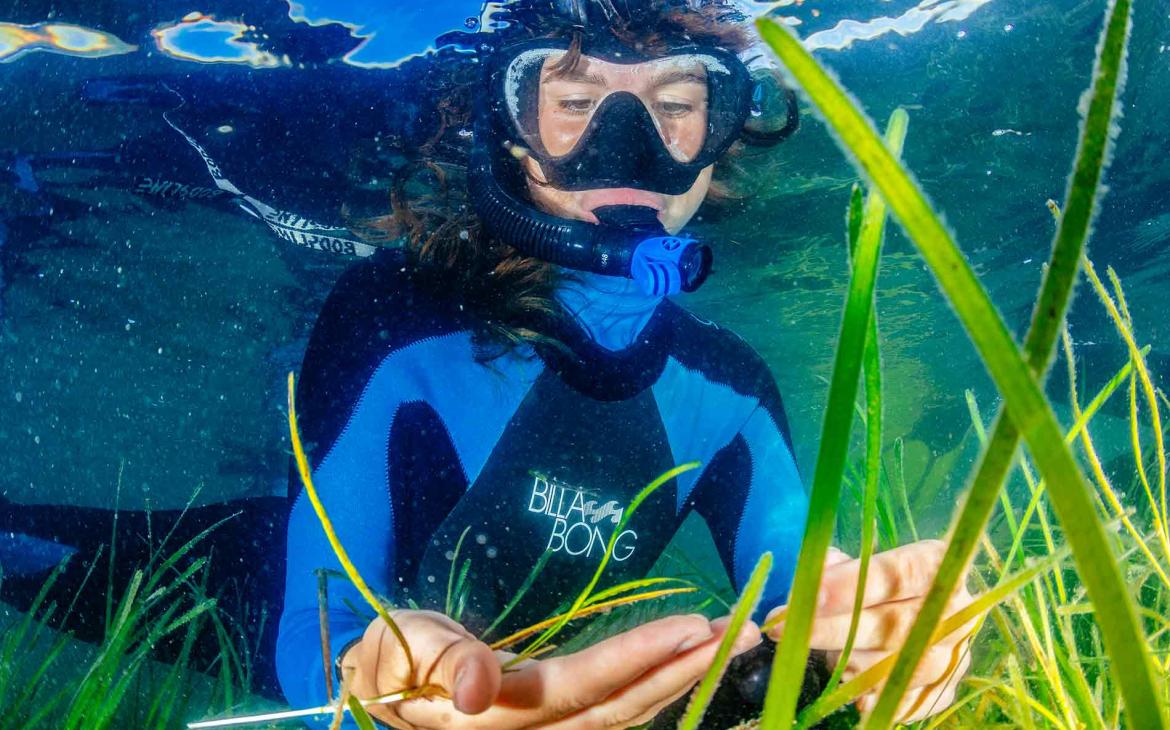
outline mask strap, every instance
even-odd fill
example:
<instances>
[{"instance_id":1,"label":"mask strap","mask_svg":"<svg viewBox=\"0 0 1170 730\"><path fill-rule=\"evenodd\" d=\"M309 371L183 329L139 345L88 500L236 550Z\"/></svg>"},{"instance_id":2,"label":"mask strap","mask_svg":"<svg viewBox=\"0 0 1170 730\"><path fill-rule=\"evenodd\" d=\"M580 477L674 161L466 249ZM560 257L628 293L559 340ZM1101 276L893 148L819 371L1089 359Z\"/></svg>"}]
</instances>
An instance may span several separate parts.
<instances>
[{"instance_id":1,"label":"mask strap","mask_svg":"<svg viewBox=\"0 0 1170 730\"><path fill-rule=\"evenodd\" d=\"M767 132L751 129L746 123L739 137L745 144L755 147L772 147L782 142L798 130L800 125L800 120L798 100L794 91L786 87L784 90L786 111L786 120L784 126L777 130Z\"/></svg>"}]
</instances>

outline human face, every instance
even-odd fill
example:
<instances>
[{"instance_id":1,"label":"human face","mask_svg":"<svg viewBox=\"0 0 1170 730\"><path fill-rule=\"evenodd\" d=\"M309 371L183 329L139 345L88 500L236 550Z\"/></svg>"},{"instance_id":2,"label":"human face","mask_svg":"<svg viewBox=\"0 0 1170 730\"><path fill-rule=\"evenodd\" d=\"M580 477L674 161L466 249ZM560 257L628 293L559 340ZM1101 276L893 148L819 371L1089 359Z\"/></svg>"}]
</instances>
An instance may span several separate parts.
<instances>
[{"instance_id":1,"label":"human face","mask_svg":"<svg viewBox=\"0 0 1170 730\"><path fill-rule=\"evenodd\" d=\"M561 156L572 150L586 130L593 113L609 94L622 91L635 95L647 109L668 151L679 162L689 162L700 152L707 132L707 88L704 65L698 62L672 58L636 64L620 64L583 56L574 68L562 71L555 68L560 57L550 57L543 64L538 102L538 126L542 143L551 156ZM598 223L594 210L608 205L640 205L656 210L659 221L669 233L677 233L692 218L708 192L713 166L704 167L690 188L683 193L671 195L633 188L607 188L580 190L563 190L550 185L537 159L527 157L523 160L529 179L529 189L533 202L543 210L559 217Z\"/></svg>"}]
</instances>

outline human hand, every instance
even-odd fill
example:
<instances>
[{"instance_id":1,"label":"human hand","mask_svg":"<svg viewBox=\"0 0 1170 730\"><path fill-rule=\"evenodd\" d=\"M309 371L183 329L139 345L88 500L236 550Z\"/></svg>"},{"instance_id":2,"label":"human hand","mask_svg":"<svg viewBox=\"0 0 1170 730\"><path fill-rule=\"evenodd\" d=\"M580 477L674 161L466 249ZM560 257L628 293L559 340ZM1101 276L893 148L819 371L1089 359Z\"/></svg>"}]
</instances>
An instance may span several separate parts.
<instances>
[{"instance_id":1,"label":"human hand","mask_svg":"<svg viewBox=\"0 0 1170 730\"><path fill-rule=\"evenodd\" d=\"M854 645L842 676L847 682L900 648L916 618L945 553L946 543L936 540L924 540L873 555L870 561L863 604ZM945 637L927 650L914 673L908 690L899 705L896 715L899 722L908 723L936 714L953 703L958 682L970 667L969 641L974 625L974 620ZM859 576L859 561L840 551L830 548L818 594L818 606L810 638L810 648L824 650L830 666L835 666L840 659L852 620L852 612ZM963 580L949 601L944 615L950 615L973 601ZM883 684L856 700L859 711L866 712L873 708ZM771 638L778 640L783 630L782 622L768 632ZM767 623L785 607L779 607L769 614Z\"/></svg>"},{"instance_id":2,"label":"human hand","mask_svg":"<svg viewBox=\"0 0 1170 730\"><path fill-rule=\"evenodd\" d=\"M372 621L361 641L343 655L342 667L351 677L351 691L358 697L367 698L428 684L441 688L450 697L427 697L368 707L371 716L403 730L516 730L539 727L554 730L614 730L644 723L686 692L702 677L714 658L726 621L711 622L698 615L673 616L639 626L574 654L542 660L528 660L505 674L500 666L513 655L492 650L457 623L442 614L426 611L395 611L392 616L408 640L415 663L414 676L410 676L401 646L382 620ZM749 622L739 634L734 653L741 653L760 643L759 628Z\"/></svg>"}]
</instances>

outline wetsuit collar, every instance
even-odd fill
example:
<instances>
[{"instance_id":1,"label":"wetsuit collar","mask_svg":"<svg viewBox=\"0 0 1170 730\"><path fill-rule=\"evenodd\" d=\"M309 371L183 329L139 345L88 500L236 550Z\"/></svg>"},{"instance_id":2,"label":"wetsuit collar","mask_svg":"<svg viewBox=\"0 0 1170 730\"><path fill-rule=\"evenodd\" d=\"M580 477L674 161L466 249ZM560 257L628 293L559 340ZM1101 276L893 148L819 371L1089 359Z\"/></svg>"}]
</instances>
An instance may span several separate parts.
<instances>
[{"instance_id":1,"label":"wetsuit collar","mask_svg":"<svg viewBox=\"0 0 1170 730\"><path fill-rule=\"evenodd\" d=\"M564 347L546 344L536 346L538 353L546 363L567 385L598 400L623 400L638 394L657 381L664 368L669 347L668 318L672 305L661 297L650 297L640 292L632 280L572 271L572 279L567 277L556 295L569 315L557 319L548 333Z\"/></svg>"},{"instance_id":2,"label":"wetsuit collar","mask_svg":"<svg viewBox=\"0 0 1170 730\"><path fill-rule=\"evenodd\" d=\"M646 295L632 279L581 272L562 270L564 279L557 293L560 302L594 343L611 352L618 352L629 347L643 330L664 297Z\"/></svg>"}]
</instances>

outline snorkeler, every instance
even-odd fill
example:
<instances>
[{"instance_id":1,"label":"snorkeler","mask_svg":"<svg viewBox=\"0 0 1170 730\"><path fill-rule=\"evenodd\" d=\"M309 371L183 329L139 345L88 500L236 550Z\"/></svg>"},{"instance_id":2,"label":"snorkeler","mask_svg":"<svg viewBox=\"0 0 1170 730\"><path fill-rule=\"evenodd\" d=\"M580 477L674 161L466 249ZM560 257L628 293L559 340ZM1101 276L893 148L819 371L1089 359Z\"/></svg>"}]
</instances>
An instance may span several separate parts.
<instances>
[{"instance_id":1,"label":"snorkeler","mask_svg":"<svg viewBox=\"0 0 1170 730\"><path fill-rule=\"evenodd\" d=\"M732 332L695 317L666 297L702 286L717 252L681 233L713 188L726 157L744 144L775 144L795 129L795 103L760 99L765 80L744 66L751 40L733 3L716 0L520 0L500 6L488 33L474 34L475 74L441 101L469 112L467 127L454 114L443 139L472 140L464 180L424 155L416 167L435 182L420 206L403 199L419 181L397 189L393 214L380 223L387 239L406 238L406 252L378 251L341 278L319 316L297 386L300 419L320 494L358 568L377 592L414 609L395 612L415 653L419 674L410 677L386 626L355 611L362 601L345 581L329 581L329 614L334 664L351 672L356 694L371 696L430 681L452 697L371 708L382 721L404 728L626 727L652 718L688 691L709 665L723 625L697 616L677 616L646 624L577 653L534 661L504 675L498 657L475 637L502 615L538 564L537 584L500 621L495 637L552 614L587 582L611 537L616 539L606 581L642 577L690 512L704 518L737 590L765 549L777 558L760 613L770 614L785 602L807 516L807 498L796 468L780 395L763 360ZM315 570L338 566L295 479L285 555L285 498L261 498L190 510L119 514L115 593L152 549L140 536L178 528L174 544L220 518L237 514L213 533L212 587L240 581L241 590L219 591L225 602L252 594L282 612L275 653L283 691L294 708L325 704ZM13 505L0 498L0 558L7 569L2 597L26 608L53 562L69 551L92 556L114 530L110 510ZM238 206L239 194L320 219L309 208L277 201L259 178L228 169L251 158L227 153L247 141L242 125L182 90L143 98L161 105L189 157L181 179ZM874 556L860 628L847 679L899 647L943 552L932 540ZM812 642L831 663L845 641L857 578L857 562L834 551L825 573ZM947 640L927 653L899 714L910 720L950 705L968 654ZM86 562L74 559L56 585L57 595L82 597L72 627L83 638L101 639L102 595L75 591L86 575ZM455 547L466 534L458 557L471 563L461 622L424 609L442 610ZM693 461L703 465L667 483L614 535L635 492L671 467ZM750 625L736 648L743 656L768 650ZM314 160L280 168L315 176ZM163 198L176 187L160 186L143 192ZM324 107L304 118L328 120ZM333 105L332 94L306 98Z\"/></svg>"},{"instance_id":2,"label":"snorkeler","mask_svg":"<svg viewBox=\"0 0 1170 730\"><path fill-rule=\"evenodd\" d=\"M389 627L354 610L363 600L346 581L331 581L328 608L335 673L363 698L433 682L450 696L370 707L378 719L399 728L621 728L647 722L692 688L712 659L723 625L692 614L650 622L576 653L530 662L504 674L499 656L475 637L503 615L499 635L552 614L587 582L612 537L614 546L607 581L643 577L691 511L704 518L737 590L764 550L776 557L760 613L773 615L787 597L808 510L777 385L761 358L736 334L692 315L666 296L696 290L711 271L712 250L681 232L710 192L721 161L736 144L775 144L795 128L795 104L778 104L789 116L760 127L760 78L743 64L751 40L734 3L717 0L565 0L504 3L476 47L473 122L465 201L446 177L439 181L452 200L446 215L415 216L400 197L384 227L410 240L405 254L380 253L344 274L319 314L296 395L317 489L356 566L377 592L413 609L393 612L414 654L414 675ZM277 644L277 669L286 698L295 707L325 704L315 569L339 567L304 494L293 505L288 532L286 591ZM874 556L849 678L900 646L942 556L942 543L927 540ZM898 712L905 721L948 707L969 661L958 637L928 651ZM828 560L811 642L832 662L845 643L859 567L847 555L833 551ZM470 587L459 623L442 613L457 544ZM703 466L668 481L624 524L622 514L640 488L672 467L694 461ZM737 640L736 654L752 650L761 639L754 623ZM537 588L512 601L535 569ZM971 600L964 587L953 599L956 607Z\"/></svg>"}]
</instances>

